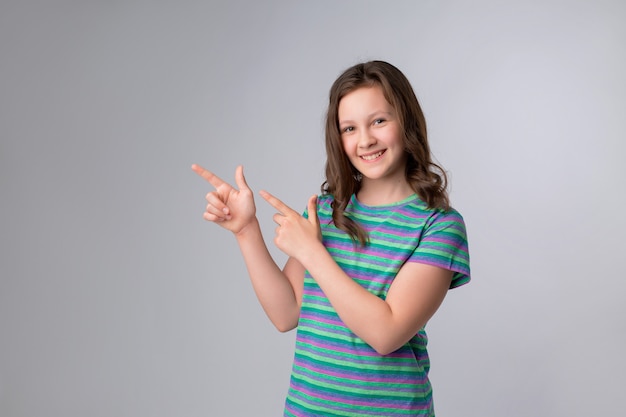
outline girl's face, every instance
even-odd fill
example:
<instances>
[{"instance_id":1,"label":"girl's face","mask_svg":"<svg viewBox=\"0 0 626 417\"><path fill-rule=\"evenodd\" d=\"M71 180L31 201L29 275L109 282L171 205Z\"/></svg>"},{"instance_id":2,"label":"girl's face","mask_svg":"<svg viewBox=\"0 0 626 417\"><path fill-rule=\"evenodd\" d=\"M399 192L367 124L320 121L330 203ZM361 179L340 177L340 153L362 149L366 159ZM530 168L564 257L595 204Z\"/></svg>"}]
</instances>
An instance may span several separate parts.
<instances>
[{"instance_id":1,"label":"girl's face","mask_svg":"<svg viewBox=\"0 0 626 417\"><path fill-rule=\"evenodd\" d=\"M363 175L363 181L380 180L406 181L404 171L406 163L406 158L400 124L395 111L385 98L381 87L377 86L359 88L347 94L340 100L338 110L339 127L344 151L354 167Z\"/></svg>"}]
</instances>

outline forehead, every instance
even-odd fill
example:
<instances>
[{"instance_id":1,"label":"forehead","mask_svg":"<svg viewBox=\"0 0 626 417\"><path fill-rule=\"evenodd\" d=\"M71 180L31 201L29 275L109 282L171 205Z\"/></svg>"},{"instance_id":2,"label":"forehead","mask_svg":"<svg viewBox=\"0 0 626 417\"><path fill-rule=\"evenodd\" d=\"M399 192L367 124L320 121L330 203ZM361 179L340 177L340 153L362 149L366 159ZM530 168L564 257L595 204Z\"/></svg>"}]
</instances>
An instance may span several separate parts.
<instances>
[{"instance_id":1,"label":"forehead","mask_svg":"<svg viewBox=\"0 0 626 417\"><path fill-rule=\"evenodd\" d=\"M391 105L385 98L382 88L377 85L372 86L366 86L360 87L348 93L339 101L338 112L339 119L361 116L366 116L378 111L389 112L393 110Z\"/></svg>"}]
</instances>

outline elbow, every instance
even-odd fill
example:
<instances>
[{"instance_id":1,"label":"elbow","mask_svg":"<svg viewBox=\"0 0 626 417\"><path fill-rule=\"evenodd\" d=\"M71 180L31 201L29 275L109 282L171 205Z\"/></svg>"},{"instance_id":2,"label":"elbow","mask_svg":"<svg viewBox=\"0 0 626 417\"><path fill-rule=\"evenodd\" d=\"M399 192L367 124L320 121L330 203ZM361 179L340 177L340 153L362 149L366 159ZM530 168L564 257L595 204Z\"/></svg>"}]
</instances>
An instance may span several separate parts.
<instances>
[{"instance_id":1,"label":"elbow","mask_svg":"<svg viewBox=\"0 0 626 417\"><path fill-rule=\"evenodd\" d=\"M398 341L381 339L379 340L373 341L370 345L379 355L384 356L388 355L396 351L402 347L405 343Z\"/></svg>"},{"instance_id":2,"label":"elbow","mask_svg":"<svg viewBox=\"0 0 626 417\"><path fill-rule=\"evenodd\" d=\"M389 346L383 346L385 345L381 346L372 346L373 349L381 356L385 356L390 354L397 350L397 348L393 348Z\"/></svg>"},{"instance_id":3,"label":"elbow","mask_svg":"<svg viewBox=\"0 0 626 417\"><path fill-rule=\"evenodd\" d=\"M282 333L286 333L294 329L297 326L295 326L276 325L275 326L275 327L278 331Z\"/></svg>"},{"instance_id":4,"label":"elbow","mask_svg":"<svg viewBox=\"0 0 626 417\"><path fill-rule=\"evenodd\" d=\"M271 311L266 310L266 316L277 330L282 333L285 333L290 331L297 327L299 320L299 309L295 310L282 309L277 311L276 310L269 312Z\"/></svg>"},{"instance_id":5,"label":"elbow","mask_svg":"<svg viewBox=\"0 0 626 417\"><path fill-rule=\"evenodd\" d=\"M277 330L282 333L286 333L292 330L297 327L297 320L295 323L291 321L286 321L284 322L273 322L274 325Z\"/></svg>"}]
</instances>

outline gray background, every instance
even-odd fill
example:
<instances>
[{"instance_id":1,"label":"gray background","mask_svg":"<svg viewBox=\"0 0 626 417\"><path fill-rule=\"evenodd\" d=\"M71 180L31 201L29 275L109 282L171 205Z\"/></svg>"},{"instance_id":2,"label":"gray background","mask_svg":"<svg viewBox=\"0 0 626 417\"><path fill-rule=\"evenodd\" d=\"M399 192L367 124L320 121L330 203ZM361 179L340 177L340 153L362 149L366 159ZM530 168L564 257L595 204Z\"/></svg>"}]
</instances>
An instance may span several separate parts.
<instances>
[{"instance_id":1,"label":"gray background","mask_svg":"<svg viewBox=\"0 0 626 417\"><path fill-rule=\"evenodd\" d=\"M2 1L0 8L0 416L276 416L281 413L293 351L293 333L279 334L269 323L254 297L232 236L201 218L208 186L189 169L198 162L230 180L237 164L244 164L252 189L266 188L300 211L323 180L322 124L329 86L342 70L359 61L377 58L395 63L411 79L428 119L433 152L451 174L453 203L465 216L469 230L474 282L451 292L429 328L436 405L439 416L565 416L616 415L623 410L623 392L626 387L624 244L626 225L623 209L626 174L623 161L626 126L626 3L622 1L264 1ZM257 201L264 232L272 235L271 209ZM286 259L272 247L280 264Z\"/></svg>"}]
</instances>

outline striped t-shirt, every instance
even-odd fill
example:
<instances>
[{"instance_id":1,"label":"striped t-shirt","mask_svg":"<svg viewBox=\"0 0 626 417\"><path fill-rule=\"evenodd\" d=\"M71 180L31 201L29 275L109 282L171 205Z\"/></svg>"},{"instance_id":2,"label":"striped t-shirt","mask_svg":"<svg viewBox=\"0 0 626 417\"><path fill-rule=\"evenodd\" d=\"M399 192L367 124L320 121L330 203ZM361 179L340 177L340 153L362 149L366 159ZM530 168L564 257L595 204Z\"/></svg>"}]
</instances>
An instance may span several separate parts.
<instances>
[{"instance_id":1,"label":"striped t-shirt","mask_svg":"<svg viewBox=\"0 0 626 417\"><path fill-rule=\"evenodd\" d=\"M286 416L434 416L431 385L428 378L429 360L426 348L427 337L423 328L401 348L383 357L345 326L314 279L306 271L300 317L297 330L294 362L284 412ZM445 212L427 208L426 204L415 195L391 205L371 207L361 203L353 196L346 210L347 215L359 223L368 232L369 242L366 247L355 246L350 236L332 224L332 196L325 195L318 198L318 212L324 245L337 263L350 277L372 293L384 299L395 276L405 262L418 262L453 270L452 289L470 281L469 258L465 227L462 216L454 210Z\"/></svg>"}]
</instances>

